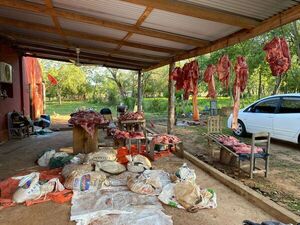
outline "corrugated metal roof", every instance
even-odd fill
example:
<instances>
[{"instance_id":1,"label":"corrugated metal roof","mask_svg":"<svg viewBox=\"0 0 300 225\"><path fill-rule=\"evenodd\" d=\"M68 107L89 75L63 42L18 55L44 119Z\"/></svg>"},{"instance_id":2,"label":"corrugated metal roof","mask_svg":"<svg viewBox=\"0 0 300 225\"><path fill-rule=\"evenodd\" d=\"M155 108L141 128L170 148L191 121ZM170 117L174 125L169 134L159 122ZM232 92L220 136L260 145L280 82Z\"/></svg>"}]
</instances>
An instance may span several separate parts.
<instances>
[{"instance_id":1,"label":"corrugated metal roof","mask_svg":"<svg viewBox=\"0 0 300 225\"><path fill-rule=\"evenodd\" d=\"M59 18L59 21L62 28L87 33L104 36L113 38L121 40L127 33L127 32L122 31L108 28L95 25L92 24L88 24L80 22L70 20Z\"/></svg>"},{"instance_id":2,"label":"corrugated metal roof","mask_svg":"<svg viewBox=\"0 0 300 225\"><path fill-rule=\"evenodd\" d=\"M52 18L49 16L26 11L22 11L9 8L0 8L0 15L3 17L5 17L18 20L29 22L34 22L34 23L38 22L38 23L46 25L53 26Z\"/></svg>"},{"instance_id":3,"label":"corrugated metal roof","mask_svg":"<svg viewBox=\"0 0 300 225\"><path fill-rule=\"evenodd\" d=\"M174 48L182 49L189 50L187 49L192 49L194 46L183 44L176 42L165 40L163 39L146 36L145 35L133 34L129 39L129 41L151 45L158 46Z\"/></svg>"},{"instance_id":4,"label":"corrugated metal roof","mask_svg":"<svg viewBox=\"0 0 300 225\"><path fill-rule=\"evenodd\" d=\"M74 44L79 46L80 48L80 45L83 45L98 48L96 47L100 48L103 47L113 49L117 47L117 45L115 44L110 43L102 42L95 41L82 39L74 37L68 37L68 41L69 40Z\"/></svg>"},{"instance_id":5,"label":"corrugated metal roof","mask_svg":"<svg viewBox=\"0 0 300 225\"><path fill-rule=\"evenodd\" d=\"M178 0L186 3L196 4L194 5L204 6L230 12L241 15L263 20L268 18L279 12L287 9L298 4L296 3L300 1L290 0L235 0Z\"/></svg>"},{"instance_id":6,"label":"corrugated metal roof","mask_svg":"<svg viewBox=\"0 0 300 225\"><path fill-rule=\"evenodd\" d=\"M130 47L126 46L122 46L121 50L129 51L139 53L143 53L156 56L170 56L170 54L161 52L159 52L148 50L137 48Z\"/></svg>"},{"instance_id":7,"label":"corrugated metal roof","mask_svg":"<svg viewBox=\"0 0 300 225\"><path fill-rule=\"evenodd\" d=\"M175 13L168 12L156 9L155 9L145 21L141 26L146 27L166 31L172 33L179 34L196 38L213 41L218 38L223 37L240 29L239 27L224 24L210 21L196 18Z\"/></svg>"},{"instance_id":8,"label":"corrugated metal roof","mask_svg":"<svg viewBox=\"0 0 300 225\"><path fill-rule=\"evenodd\" d=\"M142 14L146 7L133 4L115 0L90 0L78 1L72 0L74 1L68 0L53 0L54 6L60 8L62 8L79 12L82 14L84 14L100 18L117 21L124 23L135 24L140 15Z\"/></svg>"}]
</instances>

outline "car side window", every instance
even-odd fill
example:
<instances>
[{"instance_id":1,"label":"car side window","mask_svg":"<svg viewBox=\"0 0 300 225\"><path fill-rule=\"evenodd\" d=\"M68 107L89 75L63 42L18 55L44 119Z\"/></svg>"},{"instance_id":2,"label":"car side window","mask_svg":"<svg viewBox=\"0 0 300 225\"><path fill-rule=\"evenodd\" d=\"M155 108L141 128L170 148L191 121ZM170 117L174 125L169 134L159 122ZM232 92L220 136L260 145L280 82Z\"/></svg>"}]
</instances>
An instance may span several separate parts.
<instances>
[{"instance_id":1,"label":"car side window","mask_svg":"<svg viewBox=\"0 0 300 225\"><path fill-rule=\"evenodd\" d=\"M282 101L281 106L279 112L280 113L300 113L300 98L284 98Z\"/></svg>"},{"instance_id":2,"label":"car side window","mask_svg":"<svg viewBox=\"0 0 300 225\"><path fill-rule=\"evenodd\" d=\"M262 101L258 103L252 108L252 112L257 113L275 113L275 111L277 107L279 102L279 98L274 98L276 99L271 99Z\"/></svg>"}]
</instances>

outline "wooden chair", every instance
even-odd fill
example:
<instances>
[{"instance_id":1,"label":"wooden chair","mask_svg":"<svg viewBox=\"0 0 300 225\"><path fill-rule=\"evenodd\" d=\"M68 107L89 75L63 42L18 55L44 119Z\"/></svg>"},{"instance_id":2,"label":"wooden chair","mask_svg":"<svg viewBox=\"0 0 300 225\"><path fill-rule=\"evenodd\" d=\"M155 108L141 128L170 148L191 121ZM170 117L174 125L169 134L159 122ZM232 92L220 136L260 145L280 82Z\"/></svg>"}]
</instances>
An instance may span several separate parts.
<instances>
[{"instance_id":1,"label":"wooden chair","mask_svg":"<svg viewBox=\"0 0 300 225\"><path fill-rule=\"evenodd\" d=\"M209 138L209 135L218 134L222 134L222 128L221 123L220 116L209 116L207 120L207 134L206 134L208 138L207 137L208 142L208 146L210 147L213 139ZM213 148L210 148L211 152L211 156L214 157L214 154L215 152Z\"/></svg>"},{"instance_id":2,"label":"wooden chair","mask_svg":"<svg viewBox=\"0 0 300 225\"><path fill-rule=\"evenodd\" d=\"M17 113L15 112L9 112L7 115L8 133L10 134L8 135L9 139L16 138L23 138L26 136L30 136L30 130L31 128L33 133L33 126L30 124L26 125L24 121L13 121L12 117L13 113ZM20 115L21 117L21 114Z\"/></svg>"},{"instance_id":3,"label":"wooden chair","mask_svg":"<svg viewBox=\"0 0 300 225\"><path fill-rule=\"evenodd\" d=\"M254 174L260 173L264 173L265 177L268 177L269 170L269 166L270 146L270 142L271 136L270 138L270 133L264 132L260 132L262 133L256 133L252 134L251 153L251 154L240 155L238 159L239 168L239 172L241 171L244 166L240 164L242 163L240 162L246 161L250 161L249 173L251 179L252 179ZM264 160L264 168L260 168L256 166L256 159L260 159ZM262 153L256 153L255 155L254 151L255 147L262 147L263 151Z\"/></svg>"}]
</instances>

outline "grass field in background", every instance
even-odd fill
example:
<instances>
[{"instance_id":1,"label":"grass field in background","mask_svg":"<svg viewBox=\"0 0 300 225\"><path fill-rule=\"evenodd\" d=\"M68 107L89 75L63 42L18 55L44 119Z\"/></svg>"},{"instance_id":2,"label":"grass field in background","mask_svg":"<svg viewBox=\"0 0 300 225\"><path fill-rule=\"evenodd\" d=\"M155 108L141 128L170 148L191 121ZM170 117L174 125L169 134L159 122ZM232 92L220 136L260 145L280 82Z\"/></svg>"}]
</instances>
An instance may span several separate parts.
<instances>
[{"instance_id":1,"label":"grass field in background","mask_svg":"<svg viewBox=\"0 0 300 225\"><path fill-rule=\"evenodd\" d=\"M107 107L111 109L114 115L116 115L116 105L110 105L99 103L94 103L87 101L63 101L60 106L57 101L46 101L46 113L50 115L68 115L74 111L79 108L86 108L84 109L92 108L99 112L101 108ZM167 116L168 102L168 98L144 98L143 101L143 108L145 112L147 118L154 118L152 119L162 118ZM192 112L192 101L190 100L186 102L178 102L176 107L178 111L182 110L186 112ZM219 97L217 101L218 108L227 107L232 107L232 100L228 97ZM201 111L210 106L210 100L204 97L198 97L198 106ZM241 108L256 100L252 98L246 98L241 100Z\"/></svg>"}]
</instances>

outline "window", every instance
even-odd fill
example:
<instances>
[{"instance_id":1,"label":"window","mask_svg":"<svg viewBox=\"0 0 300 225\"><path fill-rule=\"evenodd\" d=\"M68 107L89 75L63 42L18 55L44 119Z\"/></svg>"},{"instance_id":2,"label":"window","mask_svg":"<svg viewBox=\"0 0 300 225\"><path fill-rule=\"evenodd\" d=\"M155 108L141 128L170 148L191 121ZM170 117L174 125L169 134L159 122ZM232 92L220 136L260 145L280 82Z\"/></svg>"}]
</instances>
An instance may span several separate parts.
<instances>
[{"instance_id":1,"label":"window","mask_svg":"<svg viewBox=\"0 0 300 225\"><path fill-rule=\"evenodd\" d=\"M300 113L300 98L284 98L282 101L281 106L279 112L280 113Z\"/></svg>"},{"instance_id":2,"label":"window","mask_svg":"<svg viewBox=\"0 0 300 225\"><path fill-rule=\"evenodd\" d=\"M252 112L257 113L275 113L277 107L279 102L279 98L276 98L272 99L264 100L258 103L253 107Z\"/></svg>"}]
</instances>

